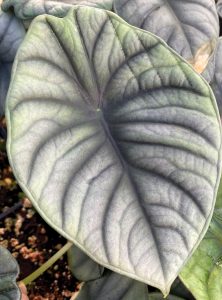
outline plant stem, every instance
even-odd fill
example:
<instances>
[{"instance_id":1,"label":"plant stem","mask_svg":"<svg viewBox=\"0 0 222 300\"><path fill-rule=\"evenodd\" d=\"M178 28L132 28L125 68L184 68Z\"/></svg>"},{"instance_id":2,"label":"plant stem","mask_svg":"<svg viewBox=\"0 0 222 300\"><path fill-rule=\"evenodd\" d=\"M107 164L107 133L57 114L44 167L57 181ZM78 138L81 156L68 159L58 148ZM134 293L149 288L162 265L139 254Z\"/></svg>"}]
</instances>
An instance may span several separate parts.
<instances>
[{"instance_id":1,"label":"plant stem","mask_svg":"<svg viewBox=\"0 0 222 300\"><path fill-rule=\"evenodd\" d=\"M21 202L16 203L14 206L13 206L8 209L4 212L0 214L0 220L1 220L6 217L10 214L15 212L17 210L21 208L23 207L21 206L23 206Z\"/></svg>"},{"instance_id":2,"label":"plant stem","mask_svg":"<svg viewBox=\"0 0 222 300\"><path fill-rule=\"evenodd\" d=\"M58 252L54 254L51 258L35 271L24 279L20 281L26 285L30 284L34 281L43 273L55 263L60 257L64 255L73 244L72 242L68 241Z\"/></svg>"}]
</instances>

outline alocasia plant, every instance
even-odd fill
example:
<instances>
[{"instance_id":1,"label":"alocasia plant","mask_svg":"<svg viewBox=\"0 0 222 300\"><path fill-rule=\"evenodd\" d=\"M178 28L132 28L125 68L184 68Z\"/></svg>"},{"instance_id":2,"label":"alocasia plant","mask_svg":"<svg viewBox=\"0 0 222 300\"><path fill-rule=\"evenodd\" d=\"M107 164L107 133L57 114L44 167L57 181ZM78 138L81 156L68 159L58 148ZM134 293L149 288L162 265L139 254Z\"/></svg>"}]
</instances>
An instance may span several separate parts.
<instances>
[{"instance_id":1,"label":"alocasia plant","mask_svg":"<svg viewBox=\"0 0 222 300\"><path fill-rule=\"evenodd\" d=\"M222 285L221 281L222 275L222 181L221 181L218 193L214 214L207 233L197 249L191 258L188 263L183 269L180 275L180 277L184 283L190 290L197 300L217 300L220 294L222 296Z\"/></svg>"},{"instance_id":2,"label":"alocasia plant","mask_svg":"<svg viewBox=\"0 0 222 300\"><path fill-rule=\"evenodd\" d=\"M137 299L142 300L148 300L148 289L147 285L108 270L104 271L103 267L95 262L91 259L83 252L78 248L76 246L72 246L67 253L68 255L68 259L69 267L75 278L81 281L85 282L81 288L80 291L75 299L78 300L87 300L91 299L102 300L108 299L117 300L133 300Z\"/></svg>"},{"instance_id":3,"label":"alocasia plant","mask_svg":"<svg viewBox=\"0 0 222 300\"><path fill-rule=\"evenodd\" d=\"M105 269L104 275L100 278L96 280L85 283L81 289L79 294L76 298L76 300L86 300L93 299L100 300L109 299L115 300L119 299L124 300L136 300L134 299L143 300L149 300L148 295L148 289L146 285L140 282L131 279L113 272Z\"/></svg>"},{"instance_id":4,"label":"alocasia plant","mask_svg":"<svg viewBox=\"0 0 222 300\"><path fill-rule=\"evenodd\" d=\"M217 10L220 17L222 16L222 0L217 0Z\"/></svg>"},{"instance_id":5,"label":"alocasia plant","mask_svg":"<svg viewBox=\"0 0 222 300\"><path fill-rule=\"evenodd\" d=\"M149 295L148 300L164 300L164 299L161 294L159 293L152 293L150 294ZM167 300L184 300L183 298L172 295L169 295L169 296L165 298Z\"/></svg>"},{"instance_id":6,"label":"alocasia plant","mask_svg":"<svg viewBox=\"0 0 222 300\"><path fill-rule=\"evenodd\" d=\"M34 20L16 58L12 80L8 96L6 113L8 126L8 156L18 181L39 212L48 223L65 237L74 243L96 261L114 271L157 287L167 294L171 284L206 232L212 215L221 169L221 131L220 118L212 91L205 81L179 56L157 37L143 30L132 27L111 12L89 7L74 7L64 19L43 15Z\"/></svg>"},{"instance_id":7,"label":"alocasia plant","mask_svg":"<svg viewBox=\"0 0 222 300\"><path fill-rule=\"evenodd\" d=\"M12 256L8 250L1 246L0 247L0 299L3 300L15 300L20 299L20 292L18 287L16 284L16 279L18 275L19 271L18 265L16 261L13 256Z\"/></svg>"},{"instance_id":8,"label":"alocasia plant","mask_svg":"<svg viewBox=\"0 0 222 300\"><path fill-rule=\"evenodd\" d=\"M104 267L98 264L90 258L82 251L77 247L74 244L69 250L67 253L68 259L68 264L71 271L75 277L76 278L81 281L85 281L83 282L94 280L99 278L103 275L104 269Z\"/></svg>"},{"instance_id":9,"label":"alocasia plant","mask_svg":"<svg viewBox=\"0 0 222 300\"><path fill-rule=\"evenodd\" d=\"M74 5L82 5L93 6L104 9L111 10L113 5L113 0L57 0L3 0L2 8L6 11L13 7L15 11L16 16L24 20L28 20L40 15L47 13L48 14L57 16L61 17L65 16L70 8Z\"/></svg>"},{"instance_id":10,"label":"alocasia plant","mask_svg":"<svg viewBox=\"0 0 222 300\"><path fill-rule=\"evenodd\" d=\"M222 113L222 64L221 58L222 52L222 38L219 38L218 40L216 49L214 54L209 62L209 63L206 69L203 74L203 75L210 84L216 98L220 114Z\"/></svg>"},{"instance_id":11,"label":"alocasia plant","mask_svg":"<svg viewBox=\"0 0 222 300\"><path fill-rule=\"evenodd\" d=\"M11 12L6 13L2 12L0 7L0 116L4 115L5 101L7 92L10 80L12 64L14 60L17 50L23 39L25 35L25 30L22 24L22 22L17 19ZM1 0L0 3L1 5Z\"/></svg>"},{"instance_id":12,"label":"alocasia plant","mask_svg":"<svg viewBox=\"0 0 222 300\"><path fill-rule=\"evenodd\" d=\"M114 0L114 11L128 22L135 26L145 29L154 33L162 38L174 49L181 55L195 65L197 60L201 59L203 64L206 59L206 54L210 55L215 45L215 42L219 35L219 23L216 9L215 2L211 0L195 0L187 1L169 0L165 1L161 0ZM201 58L198 57L198 51L200 51ZM207 53L203 53L202 49L208 52Z\"/></svg>"}]
</instances>

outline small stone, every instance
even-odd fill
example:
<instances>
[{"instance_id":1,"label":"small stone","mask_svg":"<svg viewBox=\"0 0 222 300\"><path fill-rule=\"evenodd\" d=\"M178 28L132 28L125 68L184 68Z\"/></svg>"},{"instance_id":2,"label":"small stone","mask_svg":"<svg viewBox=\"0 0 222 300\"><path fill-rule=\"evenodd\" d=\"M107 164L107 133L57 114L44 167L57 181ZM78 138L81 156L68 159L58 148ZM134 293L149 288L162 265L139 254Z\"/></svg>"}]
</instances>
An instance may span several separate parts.
<instances>
[{"instance_id":1,"label":"small stone","mask_svg":"<svg viewBox=\"0 0 222 300\"><path fill-rule=\"evenodd\" d=\"M56 271L57 271L59 267L57 266L59 265L56 265L52 268Z\"/></svg>"},{"instance_id":2,"label":"small stone","mask_svg":"<svg viewBox=\"0 0 222 300\"><path fill-rule=\"evenodd\" d=\"M62 244L58 244L54 247L56 250L60 250L61 249L63 245Z\"/></svg>"},{"instance_id":3,"label":"small stone","mask_svg":"<svg viewBox=\"0 0 222 300\"><path fill-rule=\"evenodd\" d=\"M29 219L31 219L35 213L36 212L32 209L28 209L28 211L26 217Z\"/></svg>"},{"instance_id":4,"label":"small stone","mask_svg":"<svg viewBox=\"0 0 222 300\"><path fill-rule=\"evenodd\" d=\"M11 229L14 224L14 222L12 218L6 218L4 222L6 230L9 231L11 231Z\"/></svg>"},{"instance_id":5,"label":"small stone","mask_svg":"<svg viewBox=\"0 0 222 300\"><path fill-rule=\"evenodd\" d=\"M32 206L32 205L31 201L27 198L25 198L27 197L23 198L22 203L23 201L23 206L26 208L31 208Z\"/></svg>"},{"instance_id":6,"label":"small stone","mask_svg":"<svg viewBox=\"0 0 222 300\"><path fill-rule=\"evenodd\" d=\"M5 228L0 228L0 235L4 235L6 230Z\"/></svg>"},{"instance_id":7,"label":"small stone","mask_svg":"<svg viewBox=\"0 0 222 300\"><path fill-rule=\"evenodd\" d=\"M35 235L31 235L33 236L28 237L28 244L33 247L36 247L37 237Z\"/></svg>"},{"instance_id":8,"label":"small stone","mask_svg":"<svg viewBox=\"0 0 222 300\"><path fill-rule=\"evenodd\" d=\"M18 239L14 238L13 237L10 241L12 247L16 247L19 243Z\"/></svg>"},{"instance_id":9,"label":"small stone","mask_svg":"<svg viewBox=\"0 0 222 300\"><path fill-rule=\"evenodd\" d=\"M14 231L17 237L20 233L20 230L24 221L24 218L19 214L17 214L17 218L15 223L15 227Z\"/></svg>"},{"instance_id":10,"label":"small stone","mask_svg":"<svg viewBox=\"0 0 222 300\"><path fill-rule=\"evenodd\" d=\"M13 182L12 182L11 178L6 177L4 180L5 185L7 186L11 186Z\"/></svg>"},{"instance_id":11,"label":"small stone","mask_svg":"<svg viewBox=\"0 0 222 300\"><path fill-rule=\"evenodd\" d=\"M40 230L41 235L42 234L45 234L46 232L45 228L43 226Z\"/></svg>"}]
</instances>

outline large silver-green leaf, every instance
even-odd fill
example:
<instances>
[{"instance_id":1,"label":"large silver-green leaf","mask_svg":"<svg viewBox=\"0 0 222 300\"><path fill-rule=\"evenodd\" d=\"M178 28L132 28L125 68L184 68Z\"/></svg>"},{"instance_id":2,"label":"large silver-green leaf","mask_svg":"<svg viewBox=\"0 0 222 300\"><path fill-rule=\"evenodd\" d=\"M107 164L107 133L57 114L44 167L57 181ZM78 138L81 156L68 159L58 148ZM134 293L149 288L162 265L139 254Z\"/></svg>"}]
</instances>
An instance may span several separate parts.
<instances>
[{"instance_id":1,"label":"large silver-green leaf","mask_svg":"<svg viewBox=\"0 0 222 300\"><path fill-rule=\"evenodd\" d=\"M21 22L14 17L12 13L6 13L2 12L0 7L0 116L4 115L5 101L7 92L10 80L12 63L13 63L15 55L19 46L25 35L25 30Z\"/></svg>"},{"instance_id":2,"label":"large silver-green leaf","mask_svg":"<svg viewBox=\"0 0 222 300\"><path fill-rule=\"evenodd\" d=\"M190 290L197 300L217 300L221 298L222 292L222 180L221 182L217 199L216 207L214 213L210 226L206 235L193 255L186 266L185 266L180 274L180 277L189 290Z\"/></svg>"},{"instance_id":3,"label":"large silver-green leaf","mask_svg":"<svg viewBox=\"0 0 222 300\"><path fill-rule=\"evenodd\" d=\"M220 114L222 113L222 58L221 60L222 54L222 37L218 39L217 46L215 52L215 53L209 62L208 66L203 74L204 78L209 82L212 89L216 98Z\"/></svg>"},{"instance_id":4,"label":"large silver-green leaf","mask_svg":"<svg viewBox=\"0 0 222 300\"><path fill-rule=\"evenodd\" d=\"M99 279L89 282L85 283L81 289L76 299L77 300L148 300L148 289L147 285L126 277L110 271L106 270L103 277Z\"/></svg>"},{"instance_id":5,"label":"large silver-green leaf","mask_svg":"<svg viewBox=\"0 0 222 300\"><path fill-rule=\"evenodd\" d=\"M1 246L0 247L0 299L3 300L19 300L20 298L20 292L18 287L16 284L16 279L18 275L19 271L19 269L17 263L14 258L7 249L6 249Z\"/></svg>"},{"instance_id":6,"label":"large silver-green leaf","mask_svg":"<svg viewBox=\"0 0 222 300\"><path fill-rule=\"evenodd\" d=\"M221 166L221 129L216 103L211 90L204 80L184 61L154 35L129 25L113 13L103 10L87 7L76 7L63 19L50 16L42 16L35 19L18 54L7 103L8 145L8 155L18 181L44 219L55 229L78 246L97 262L119 273L158 287L166 294L171 284L184 264L203 237L212 215Z\"/></svg>"},{"instance_id":7,"label":"large silver-green leaf","mask_svg":"<svg viewBox=\"0 0 222 300\"><path fill-rule=\"evenodd\" d=\"M81 281L88 281L97 279L101 277L104 271L104 267L103 267L95 262L93 260L77 247L74 245L67 251L68 263L69 267L72 273L75 277L76 278Z\"/></svg>"},{"instance_id":8,"label":"large silver-green leaf","mask_svg":"<svg viewBox=\"0 0 222 300\"><path fill-rule=\"evenodd\" d=\"M55 0L3 0L2 9L6 11L11 8L13 8L17 17L25 20L28 19L32 19L35 17L46 13L52 15L60 17L65 16L70 8L74 5L81 5L94 6L99 8L103 8L111 11L113 4L113 0Z\"/></svg>"},{"instance_id":9,"label":"large silver-green leaf","mask_svg":"<svg viewBox=\"0 0 222 300\"><path fill-rule=\"evenodd\" d=\"M211 0L193 0L189 1L167 0L114 0L114 6L115 12L125 19L128 22L133 25L152 32L164 39L167 43L181 55L195 65L196 53L197 55L199 49L204 48L208 45L214 45L214 41L219 35L219 23L216 9L215 2Z\"/></svg>"}]
</instances>

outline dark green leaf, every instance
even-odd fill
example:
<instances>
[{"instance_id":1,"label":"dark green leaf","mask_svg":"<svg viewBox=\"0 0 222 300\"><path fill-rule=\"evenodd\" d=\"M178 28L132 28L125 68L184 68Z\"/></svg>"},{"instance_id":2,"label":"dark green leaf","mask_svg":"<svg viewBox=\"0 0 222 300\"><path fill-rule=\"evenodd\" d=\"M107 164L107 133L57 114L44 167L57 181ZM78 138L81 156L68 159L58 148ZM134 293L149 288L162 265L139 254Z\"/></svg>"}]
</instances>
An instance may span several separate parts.
<instances>
[{"instance_id":1,"label":"dark green leaf","mask_svg":"<svg viewBox=\"0 0 222 300\"><path fill-rule=\"evenodd\" d=\"M148 299L149 300L183 300L185 299L172 295L167 296L169 297L164 298L162 294L158 293L150 293Z\"/></svg>"},{"instance_id":2,"label":"dark green leaf","mask_svg":"<svg viewBox=\"0 0 222 300\"><path fill-rule=\"evenodd\" d=\"M95 262L90 258L82 251L77 247L74 244L68 251L67 253L68 257L68 264L70 269L72 273L75 277L76 278L81 281L88 281L97 279L101 277L104 271L104 267L103 267Z\"/></svg>"},{"instance_id":3,"label":"dark green leaf","mask_svg":"<svg viewBox=\"0 0 222 300\"><path fill-rule=\"evenodd\" d=\"M148 290L147 285L110 271L106 270L103 277L99 279L89 282L85 283L81 289L79 294L75 300L148 300Z\"/></svg>"}]
</instances>

